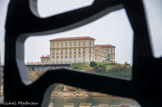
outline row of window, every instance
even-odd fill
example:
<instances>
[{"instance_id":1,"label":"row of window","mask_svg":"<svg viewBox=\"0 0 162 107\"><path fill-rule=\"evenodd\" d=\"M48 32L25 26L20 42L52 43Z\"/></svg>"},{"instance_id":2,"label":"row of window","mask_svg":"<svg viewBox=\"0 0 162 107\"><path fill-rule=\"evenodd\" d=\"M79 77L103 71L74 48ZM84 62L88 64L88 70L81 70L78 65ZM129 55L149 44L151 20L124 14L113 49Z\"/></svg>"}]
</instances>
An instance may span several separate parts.
<instances>
[{"instance_id":1,"label":"row of window","mask_svg":"<svg viewBox=\"0 0 162 107\"><path fill-rule=\"evenodd\" d=\"M99 58L105 58L105 56L108 56L106 55L104 56L98 55L95 54L96 58L98 57ZM110 58L111 60L113 55L112 54L108 54L110 55Z\"/></svg>"},{"instance_id":2,"label":"row of window","mask_svg":"<svg viewBox=\"0 0 162 107\"><path fill-rule=\"evenodd\" d=\"M113 49L111 48L107 48L109 49L105 49L108 51L104 51L104 52L100 50L96 50L95 53L99 55L99 54L103 55L101 54L113 53Z\"/></svg>"},{"instance_id":3,"label":"row of window","mask_svg":"<svg viewBox=\"0 0 162 107\"><path fill-rule=\"evenodd\" d=\"M82 46L85 46L86 45L86 41L80 42L79 40L79 42L65 42L65 44L62 42L60 43L58 42L54 43L53 41L53 46L54 48L56 44L57 47L61 47L59 46L64 47L64 44L65 46L65 47L69 47L70 46L71 48L72 44L73 43L73 45L74 47L79 46L81 46L81 43L84 44ZM92 42L90 41L88 41L87 45L90 46L92 46Z\"/></svg>"},{"instance_id":4,"label":"row of window","mask_svg":"<svg viewBox=\"0 0 162 107\"><path fill-rule=\"evenodd\" d=\"M110 52L112 53L113 51L111 47L110 50L111 48ZM109 48L107 50L109 53Z\"/></svg>"},{"instance_id":5,"label":"row of window","mask_svg":"<svg viewBox=\"0 0 162 107\"><path fill-rule=\"evenodd\" d=\"M79 54L77 59L76 55L74 55L73 59L71 55L68 57L69 56L65 56L65 59L62 55L60 59L58 55L56 58L56 63L65 63L63 62L68 63L70 63L75 62L73 63L80 62L86 62L85 56L84 54L81 61L81 57ZM55 63L55 56L52 56L52 63ZM89 55L88 60L91 61L92 60L91 55Z\"/></svg>"},{"instance_id":6,"label":"row of window","mask_svg":"<svg viewBox=\"0 0 162 107\"><path fill-rule=\"evenodd\" d=\"M65 54L70 53L68 54L72 54L72 50L73 50L73 53L77 53L75 52L81 53L81 49L79 48L80 49L65 49ZM84 49L83 47L82 52L85 53L85 48ZM58 54L59 54L59 50L58 48L56 52ZM91 53L91 48L89 48L89 53ZM63 49L60 50L61 52L62 55L63 53ZM55 54L55 50L53 50L52 54Z\"/></svg>"}]
</instances>

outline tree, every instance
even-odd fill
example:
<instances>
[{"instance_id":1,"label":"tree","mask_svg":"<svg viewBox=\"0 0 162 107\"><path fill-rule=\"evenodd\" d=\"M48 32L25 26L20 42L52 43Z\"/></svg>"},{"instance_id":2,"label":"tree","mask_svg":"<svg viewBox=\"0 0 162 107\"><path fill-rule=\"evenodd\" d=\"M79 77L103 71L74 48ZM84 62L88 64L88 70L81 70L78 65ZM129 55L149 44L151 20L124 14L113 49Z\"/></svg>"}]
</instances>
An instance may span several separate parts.
<instances>
[{"instance_id":1,"label":"tree","mask_svg":"<svg viewBox=\"0 0 162 107\"><path fill-rule=\"evenodd\" d=\"M90 66L93 67L97 66L97 63L93 61L91 61Z\"/></svg>"}]
</instances>

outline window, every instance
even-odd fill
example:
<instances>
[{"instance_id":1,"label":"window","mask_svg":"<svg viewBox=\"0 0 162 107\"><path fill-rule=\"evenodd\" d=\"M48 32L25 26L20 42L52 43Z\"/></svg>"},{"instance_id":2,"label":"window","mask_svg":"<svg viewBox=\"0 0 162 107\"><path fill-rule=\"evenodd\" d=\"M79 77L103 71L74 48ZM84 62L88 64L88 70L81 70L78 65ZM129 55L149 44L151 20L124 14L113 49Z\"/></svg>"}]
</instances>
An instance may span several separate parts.
<instances>
[{"instance_id":1,"label":"window","mask_svg":"<svg viewBox=\"0 0 162 107\"><path fill-rule=\"evenodd\" d=\"M72 53L71 48L69 53L71 54Z\"/></svg>"},{"instance_id":2,"label":"window","mask_svg":"<svg viewBox=\"0 0 162 107\"><path fill-rule=\"evenodd\" d=\"M83 53L85 53L85 48L83 48Z\"/></svg>"},{"instance_id":3,"label":"window","mask_svg":"<svg viewBox=\"0 0 162 107\"><path fill-rule=\"evenodd\" d=\"M56 57L52 56L52 63L55 63L55 58Z\"/></svg>"},{"instance_id":4,"label":"window","mask_svg":"<svg viewBox=\"0 0 162 107\"><path fill-rule=\"evenodd\" d=\"M112 47L111 49L111 54L112 52Z\"/></svg>"},{"instance_id":5,"label":"window","mask_svg":"<svg viewBox=\"0 0 162 107\"><path fill-rule=\"evenodd\" d=\"M89 46L91 46L91 41L89 41Z\"/></svg>"},{"instance_id":6,"label":"window","mask_svg":"<svg viewBox=\"0 0 162 107\"><path fill-rule=\"evenodd\" d=\"M52 52L53 56L55 54L55 50L53 48Z\"/></svg>"},{"instance_id":7,"label":"window","mask_svg":"<svg viewBox=\"0 0 162 107\"><path fill-rule=\"evenodd\" d=\"M61 47L63 47L63 41L61 44Z\"/></svg>"},{"instance_id":8,"label":"window","mask_svg":"<svg viewBox=\"0 0 162 107\"><path fill-rule=\"evenodd\" d=\"M67 56L65 56L65 63L67 63Z\"/></svg>"},{"instance_id":9,"label":"window","mask_svg":"<svg viewBox=\"0 0 162 107\"><path fill-rule=\"evenodd\" d=\"M74 63L76 63L76 55L74 55Z\"/></svg>"},{"instance_id":10,"label":"window","mask_svg":"<svg viewBox=\"0 0 162 107\"><path fill-rule=\"evenodd\" d=\"M53 48L54 46L54 41L53 43Z\"/></svg>"},{"instance_id":11,"label":"window","mask_svg":"<svg viewBox=\"0 0 162 107\"><path fill-rule=\"evenodd\" d=\"M67 49L65 49L65 54L67 54Z\"/></svg>"},{"instance_id":12,"label":"window","mask_svg":"<svg viewBox=\"0 0 162 107\"><path fill-rule=\"evenodd\" d=\"M59 54L59 49L57 49L57 54Z\"/></svg>"},{"instance_id":13,"label":"window","mask_svg":"<svg viewBox=\"0 0 162 107\"><path fill-rule=\"evenodd\" d=\"M91 55L89 55L89 61L91 61Z\"/></svg>"},{"instance_id":14,"label":"window","mask_svg":"<svg viewBox=\"0 0 162 107\"><path fill-rule=\"evenodd\" d=\"M59 47L59 43L57 43L57 47Z\"/></svg>"},{"instance_id":15,"label":"window","mask_svg":"<svg viewBox=\"0 0 162 107\"><path fill-rule=\"evenodd\" d=\"M85 55L83 55L83 62L85 62Z\"/></svg>"},{"instance_id":16,"label":"window","mask_svg":"<svg viewBox=\"0 0 162 107\"><path fill-rule=\"evenodd\" d=\"M80 53L80 47L78 50L78 53Z\"/></svg>"},{"instance_id":17,"label":"window","mask_svg":"<svg viewBox=\"0 0 162 107\"><path fill-rule=\"evenodd\" d=\"M81 62L81 56L79 54L78 58L78 62Z\"/></svg>"},{"instance_id":18,"label":"window","mask_svg":"<svg viewBox=\"0 0 162 107\"><path fill-rule=\"evenodd\" d=\"M45 62L43 59L42 61L43 65Z\"/></svg>"},{"instance_id":19,"label":"window","mask_svg":"<svg viewBox=\"0 0 162 107\"><path fill-rule=\"evenodd\" d=\"M63 56L61 56L61 63L63 63Z\"/></svg>"},{"instance_id":20,"label":"window","mask_svg":"<svg viewBox=\"0 0 162 107\"><path fill-rule=\"evenodd\" d=\"M49 63L49 59L47 59L47 63Z\"/></svg>"},{"instance_id":21,"label":"window","mask_svg":"<svg viewBox=\"0 0 162 107\"><path fill-rule=\"evenodd\" d=\"M61 54L63 54L63 49L61 49Z\"/></svg>"},{"instance_id":22,"label":"window","mask_svg":"<svg viewBox=\"0 0 162 107\"><path fill-rule=\"evenodd\" d=\"M56 62L59 63L59 56L57 56L57 58Z\"/></svg>"},{"instance_id":23,"label":"window","mask_svg":"<svg viewBox=\"0 0 162 107\"><path fill-rule=\"evenodd\" d=\"M67 47L67 42L65 42L65 46Z\"/></svg>"},{"instance_id":24,"label":"window","mask_svg":"<svg viewBox=\"0 0 162 107\"><path fill-rule=\"evenodd\" d=\"M76 47L76 42L74 42L74 47Z\"/></svg>"},{"instance_id":25,"label":"window","mask_svg":"<svg viewBox=\"0 0 162 107\"><path fill-rule=\"evenodd\" d=\"M83 41L83 46L85 46L85 41Z\"/></svg>"},{"instance_id":26,"label":"window","mask_svg":"<svg viewBox=\"0 0 162 107\"><path fill-rule=\"evenodd\" d=\"M80 47L80 42L79 40L78 46Z\"/></svg>"},{"instance_id":27,"label":"window","mask_svg":"<svg viewBox=\"0 0 162 107\"><path fill-rule=\"evenodd\" d=\"M71 64L72 60L72 56L70 55L69 61Z\"/></svg>"},{"instance_id":28,"label":"window","mask_svg":"<svg viewBox=\"0 0 162 107\"><path fill-rule=\"evenodd\" d=\"M91 48L89 48L89 53L91 53Z\"/></svg>"},{"instance_id":29,"label":"window","mask_svg":"<svg viewBox=\"0 0 162 107\"><path fill-rule=\"evenodd\" d=\"M76 54L76 49L74 49L74 54Z\"/></svg>"},{"instance_id":30,"label":"window","mask_svg":"<svg viewBox=\"0 0 162 107\"><path fill-rule=\"evenodd\" d=\"M71 48L72 44L70 41L70 46Z\"/></svg>"}]
</instances>

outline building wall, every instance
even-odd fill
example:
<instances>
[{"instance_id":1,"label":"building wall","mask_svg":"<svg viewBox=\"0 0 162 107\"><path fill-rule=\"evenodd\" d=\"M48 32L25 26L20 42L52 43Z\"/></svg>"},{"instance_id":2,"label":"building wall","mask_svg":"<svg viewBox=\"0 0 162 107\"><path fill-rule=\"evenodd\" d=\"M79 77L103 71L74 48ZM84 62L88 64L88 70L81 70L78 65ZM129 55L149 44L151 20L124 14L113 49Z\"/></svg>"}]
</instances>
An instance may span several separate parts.
<instances>
[{"instance_id":1,"label":"building wall","mask_svg":"<svg viewBox=\"0 0 162 107\"><path fill-rule=\"evenodd\" d=\"M95 61L96 62L104 62L106 61L106 57L109 53L110 57L110 62L115 62L115 46L109 45L95 45L95 39L91 38L87 39L83 39L67 40L63 38L63 40L59 40L55 39L54 40L50 40L50 55L48 56L42 56L41 58L41 62L44 63L62 64L78 63L87 62Z\"/></svg>"},{"instance_id":2,"label":"building wall","mask_svg":"<svg viewBox=\"0 0 162 107\"><path fill-rule=\"evenodd\" d=\"M108 53L105 49L101 48L102 47L95 46L95 61L98 62L105 62L106 58L106 57Z\"/></svg>"},{"instance_id":3,"label":"building wall","mask_svg":"<svg viewBox=\"0 0 162 107\"><path fill-rule=\"evenodd\" d=\"M50 56L42 56L41 59L41 63L46 64L51 63L50 58Z\"/></svg>"},{"instance_id":4,"label":"building wall","mask_svg":"<svg viewBox=\"0 0 162 107\"><path fill-rule=\"evenodd\" d=\"M106 57L109 53L110 57L110 62L115 62L115 47L114 46L110 46L106 47L95 46L95 61L98 62L105 62L106 58Z\"/></svg>"},{"instance_id":5,"label":"building wall","mask_svg":"<svg viewBox=\"0 0 162 107\"><path fill-rule=\"evenodd\" d=\"M89 62L94 60L94 41L95 40L91 39L86 40L88 39L84 40L68 40L50 41L50 59L51 63L72 63L85 62Z\"/></svg>"}]
</instances>

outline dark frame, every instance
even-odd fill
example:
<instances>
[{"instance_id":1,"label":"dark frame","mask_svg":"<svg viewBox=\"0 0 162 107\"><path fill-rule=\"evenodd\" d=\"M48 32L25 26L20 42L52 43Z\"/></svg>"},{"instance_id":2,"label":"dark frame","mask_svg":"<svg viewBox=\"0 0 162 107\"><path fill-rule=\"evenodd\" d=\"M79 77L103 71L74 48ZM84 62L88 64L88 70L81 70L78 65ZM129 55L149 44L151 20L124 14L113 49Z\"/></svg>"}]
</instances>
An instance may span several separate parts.
<instances>
[{"instance_id":1,"label":"dark frame","mask_svg":"<svg viewBox=\"0 0 162 107\"><path fill-rule=\"evenodd\" d=\"M139 102L142 107L158 107L161 105L162 89L162 82L161 75L162 67L160 66L162 63L162 58L154 58L152 54L148 30L145 14L144 8L142 0L95 0L92 6L90 6L75 10L69 12L46 18L40 18L36 5L38 0L11 0L9 4L6 22L5 49L5 55L4 78L4 101L17 101L27 101L38 102L38 106L46 107L49 103L50 95L53 89L57 83L62 83L76 87L104 93L123 97L132 98ZM77 71L67 69L49 70L35 82L31 83L27 74L24 62L24 42L26 38L33 34L36 35L42 34L56 33L72 29L91 22L113 11L123 8L125 8L131 24L134 34L133 59L133 76L131 81L119 79L103 76L96 74ZM108 85L104 86L106 82Z\"/></svg>"}]
</instances>

